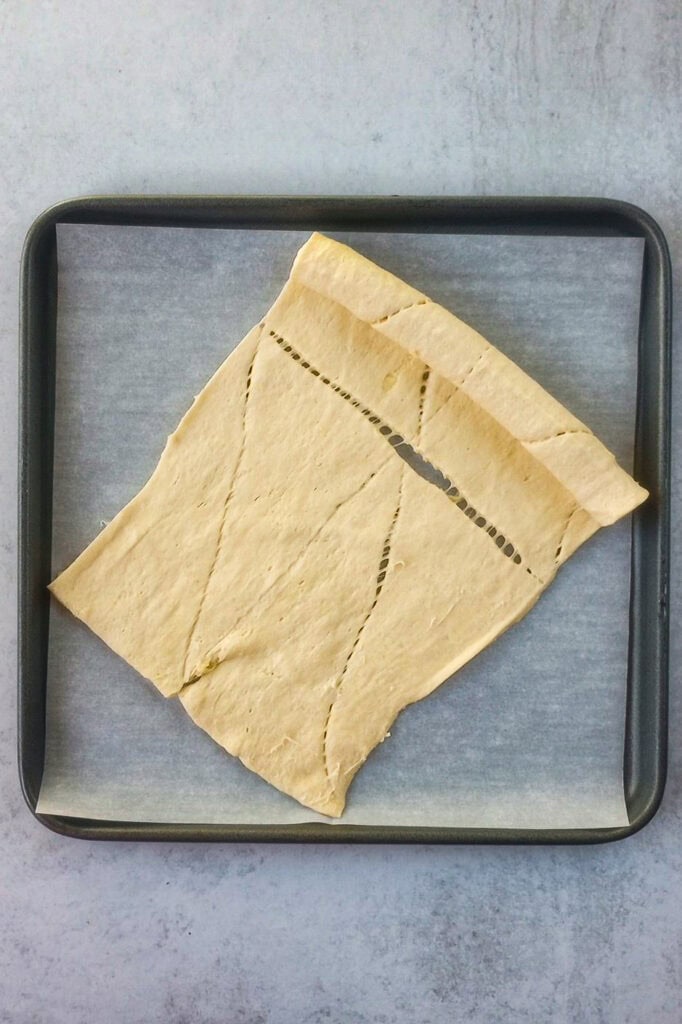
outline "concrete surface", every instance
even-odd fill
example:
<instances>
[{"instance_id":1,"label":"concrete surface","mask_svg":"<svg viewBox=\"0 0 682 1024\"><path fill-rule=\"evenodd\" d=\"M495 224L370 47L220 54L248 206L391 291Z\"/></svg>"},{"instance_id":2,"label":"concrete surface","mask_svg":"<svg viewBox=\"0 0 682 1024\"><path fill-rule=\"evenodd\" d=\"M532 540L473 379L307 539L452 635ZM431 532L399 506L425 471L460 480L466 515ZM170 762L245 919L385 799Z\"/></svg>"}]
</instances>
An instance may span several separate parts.
<instances>
[{"instance_id":1,"label":"concrete surface","mask_svg":"<svg viewBox=\"0 0 682 1024\"><path fill-rule=\"evenodd\" d=\"M334 848L95 845L66 840L50 834L31 818L20 797L15 764L15 492L17 267L24 233L38 211L62 197L96 192L497 193L610 195L642 204L662 223L679 265L682 245L680 115L682 18L676 0L465 0L461 2L196 2L0 0L0 205L0 497L0 644L4 698L1 705L0 1020L10 1022L263 1024L405 1022L676 1024L682 1019L682 926L680 629L672 630L672 766L663 808L650 827L623 844L602 848ZM680 546L674 533L673 624L679 619ZM675 496L679 496L679 458L675 455Z\"/></svg>"}]
</instances>

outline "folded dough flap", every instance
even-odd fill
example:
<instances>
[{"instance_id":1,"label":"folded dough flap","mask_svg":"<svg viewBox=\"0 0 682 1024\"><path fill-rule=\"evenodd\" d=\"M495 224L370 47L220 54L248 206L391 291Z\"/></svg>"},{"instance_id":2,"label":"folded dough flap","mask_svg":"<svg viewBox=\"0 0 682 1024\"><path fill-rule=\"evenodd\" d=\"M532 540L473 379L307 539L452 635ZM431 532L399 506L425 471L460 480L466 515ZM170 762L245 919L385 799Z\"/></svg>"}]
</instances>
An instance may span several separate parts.
<instances>
[{"instance_id":1,"label":"folded dough flap","mask_svg":"<svg viewBox=\"0 0 682 1024\"><path fill-rule=\"evenodd\" d=\"M404 347L457 386L487 412L560 482L599 525L609 525L641 504L649 494L618 465L614 457L592 432L527 374L468 325L412 287L343 244L315 232L298 253L292 269L291 279L341 304L357 317Z\"/></svg>"}]
</instances>

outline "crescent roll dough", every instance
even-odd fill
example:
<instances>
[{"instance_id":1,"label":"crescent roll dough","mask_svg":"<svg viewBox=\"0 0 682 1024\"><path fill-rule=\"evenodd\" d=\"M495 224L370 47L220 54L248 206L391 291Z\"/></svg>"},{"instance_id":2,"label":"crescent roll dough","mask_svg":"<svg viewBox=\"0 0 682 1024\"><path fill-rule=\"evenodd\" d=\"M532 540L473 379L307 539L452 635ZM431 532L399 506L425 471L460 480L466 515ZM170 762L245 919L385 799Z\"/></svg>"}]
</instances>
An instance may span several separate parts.
<instances>
[{"instance_id":1,"label":"crescent roll dough","mask_svg":"<svg viewBox=\"0 0 682 1024\"><path fill-rule=\"evenodd\" d=\"M560 566L592 533L636 508L647 495L619 466L590 430L477 333L442 307L345 246L316 234L300 249L285 287L263 321L250 332L204 388L169 439L150 481L50 587L57 598L167 697L178 696L194 722L249 768L305 805L330 816L341 815L351 780L403 707L426 696L531 608Z\"/></svg>"}]
</instances>

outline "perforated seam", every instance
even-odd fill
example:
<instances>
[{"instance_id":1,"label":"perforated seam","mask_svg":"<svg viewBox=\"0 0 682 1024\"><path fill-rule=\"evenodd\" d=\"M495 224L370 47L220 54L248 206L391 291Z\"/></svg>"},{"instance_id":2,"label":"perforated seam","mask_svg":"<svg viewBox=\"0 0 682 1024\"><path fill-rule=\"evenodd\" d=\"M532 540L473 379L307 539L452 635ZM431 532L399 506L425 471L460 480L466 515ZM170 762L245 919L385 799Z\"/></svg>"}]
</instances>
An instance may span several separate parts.
<instances>
[{"instance_id":1,"label":"perforated seam","mask_svg":"<svg viewBox=\"0 0 682 1024\"><path fill-rule=\"evenodd\" d=\"M331 378L325 375L307 360L282 336L270 329L269 334L282 350L293 360L359 411L415 473L443 492L450 501L477 527L483 529L503 555L512 560L514 564L521 566L525 562L514 544L484 517L467 499L456 485L438 468L431 463L424 455L397 433L379 416ZM524 566L527 573L539 583L544 584L529 566Z\"/></svg>"},{"instance_id":2,"label":"perforated seam","mask_svg":"<svg viewBox=\"0 0 682 1024\"><path fill-rule=\"evenodd\" d=\"M185 679L190 648L201 617L212 577L213 577L223 544L223 538L228 508L231 503L243 458L246 444L247 426L247 413L251 391L252 376L263 328L261 330L246 376L244 399L242 413L242 430L240 447L227 494L223 506L218 534L213 558L196 613L187 637L183 662L183 680Z\"/></svg>"},{"instance_id":3,"label":"perforated seam","mask_svg":"<svg viewBox=\"0 0 682 1024\"><path fill-rule=\"evenodd\" d=\"M423 299L413 302L390 313L385 315L378 319L370 322L370 326L374 327L384 323L396 316L413 308L429 304L431 300L427 299Z\"/></svg>"}]
</instances>

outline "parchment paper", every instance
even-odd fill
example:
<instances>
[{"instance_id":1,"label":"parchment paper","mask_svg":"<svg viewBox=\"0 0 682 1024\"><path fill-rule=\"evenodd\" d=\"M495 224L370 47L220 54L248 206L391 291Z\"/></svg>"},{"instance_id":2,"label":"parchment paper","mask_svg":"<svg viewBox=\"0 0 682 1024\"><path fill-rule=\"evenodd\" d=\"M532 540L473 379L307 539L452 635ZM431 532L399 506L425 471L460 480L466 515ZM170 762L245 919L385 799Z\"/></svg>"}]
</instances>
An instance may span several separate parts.
<instances>
[{"instance_id":1,"label":"parchment paper","mask_svg":"<svg viewBox=\"0 0 682 1024\"><path fill-rule=\"evenodd\" d=\"M630 522L601 531L570 560L530 614L429 698L406 710L355 780L342 823L558 828L625 825L622 773L628 625ZM309 233L61 225L58 232L59 292L53 555L53 574L63 569L138 490L150 474L169 435L195 395L227 354L270 305L286 279L292 258ZM632 467L637 333L642 251L640 239L621 239L340 233L336 235L470 322L591 427L628 470ZM38 808L41 812L135 821L277 823L321 820L244 768L193 725L177 700L166 700L54 601L50 629L46 762Z\"/></svg>"}]
</instances>

